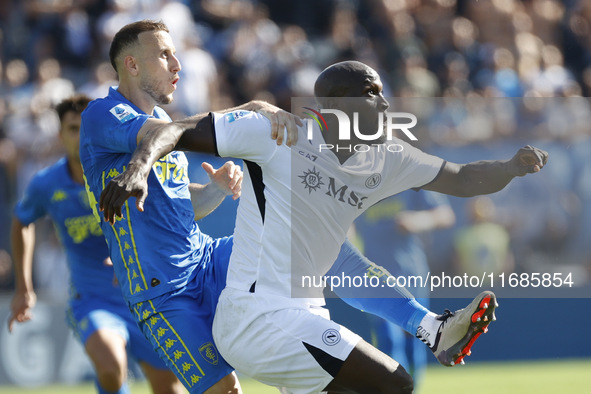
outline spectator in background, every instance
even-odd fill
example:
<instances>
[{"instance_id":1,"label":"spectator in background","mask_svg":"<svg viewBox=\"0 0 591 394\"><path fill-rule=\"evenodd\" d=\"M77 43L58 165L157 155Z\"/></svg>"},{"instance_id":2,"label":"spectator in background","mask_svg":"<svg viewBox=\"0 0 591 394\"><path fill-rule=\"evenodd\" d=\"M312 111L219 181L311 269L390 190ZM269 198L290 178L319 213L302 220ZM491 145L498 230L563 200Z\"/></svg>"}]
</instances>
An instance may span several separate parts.
<instances>
[{"instance_id":1,"label":"spectator in background","mask_svg":"<svg viewBox=\"0 0 591 394\"><path fill-rule=\"evenodd\" d=\"M38 74L35 83L36 96L39 96L39 100L48 108L51 109L64 99L73 95L74 93L74 85L72 81L62 76L62 69L60 63L53 57L42 60L38 68Z\"/></svg>"},{"instance_id":2,"label":"spectator in background","mask_svg":"<svg viewBox=\"0 0 591 394\"><path fill-rule=\"evenodd\" d=\"M180 75L182 79L191 82L179 85L176 94L178 99L171 106L184 117L194 113L199 113L208 111L214 106L218 104L219 91L217 70L215 62L212 56L201 48L198 35L196 33L186 36L179 48L179 58L183 65Z\"/></svg>"},{"instance_id":3,"label":"spectator in background","mask_svg":"<svg viewBox=\"0 0 591 394\"><path fill-rule=\"evenodd\" d=\"M116 74L111 65L107 60L98 64L94 67L93 78L80 87L79 91L87 95L92 98L96 98L101 97L107 94L109 87L117 85L117 79Z\"/></svg>"},{"instance_id":4,"label":"spectator in background","mask_svg":"<svg viewBox=\"0 0 591 394\"><path fill-rule=\"evenodd\" d=\"M6 249L0 247L0 291L5 291L9 290L13 288L13 281L12 264L10 256Z\"/></svg>"},{"instance_id":5,"label":"spectator in background","mask_svg":"<svg viewBox=\"0 0 591 394\"><path fill-rule=\"evenodd\" d=\"M16 151L13 141L7 138L5 134L4 123L6 111L6 104L4 99L0 99L0 227L3 227L5 223L9 223L10 219L9 208L11 204L14 192L12 185L13 183L14 173L16 169ZM0 231L0 291L11 289L13 285L12 270L12 265L9 250L9 231Z\"/></svg>"},{"instance_id":6,"label":"spectator in background","mask_svg":"<svg viewBox=\"0 0 591 394\"><path fill-rule=\"evenodd\" d=\"M504 272L512 272L514 263L513 257L510 247L510 239L509 232L501 225L495 222L495 206L490 197L481 196L468 203L469 215L471 223L457 231L453 242L456 259L455 264L456 274L480 275L484 272L497 274Z\"/></svg>"}]
</instances>

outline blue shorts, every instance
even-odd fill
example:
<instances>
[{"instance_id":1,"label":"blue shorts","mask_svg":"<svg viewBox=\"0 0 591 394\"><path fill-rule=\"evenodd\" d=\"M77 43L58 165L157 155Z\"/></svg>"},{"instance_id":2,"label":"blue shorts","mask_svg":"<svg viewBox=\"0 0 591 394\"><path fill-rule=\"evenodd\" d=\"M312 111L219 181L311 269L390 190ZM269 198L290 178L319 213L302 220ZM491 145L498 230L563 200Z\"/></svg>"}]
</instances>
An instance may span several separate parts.
<instances>
[{"instance_id":1,"label":"blue shorts","mask_svg":"<svg viewBox=\"0 0 591 394\"><path fill-rule=\"evenodd\" d=\"M79 295L70 301L70 308L67 313L66 318L68 324L82 344L84 345L90 336L100 329L108 329L125 339L128 352L137 362L145 362L155 368L160 369L167 369L166 365L159 357L142 333L134 319L122 296L120 302L110 299L105 299L95 295L91 296Z\"/></svg>"},{"instance_id":2,"label":"blue shorts","mask_svg":"<svg viewBox=\"0 0 591 394\"><path fill-rule=\"evenodd\" d=\"M227 272L233 241L232 236L215 240L207 256L203 258L187 286L172 293L165 294L132 306L140 327L167 366L174 372L191 394L202 393L234 370L220 355L213 341L212 328L214 314L220 294L225 286Z\"/></svg>"}]
</instances>

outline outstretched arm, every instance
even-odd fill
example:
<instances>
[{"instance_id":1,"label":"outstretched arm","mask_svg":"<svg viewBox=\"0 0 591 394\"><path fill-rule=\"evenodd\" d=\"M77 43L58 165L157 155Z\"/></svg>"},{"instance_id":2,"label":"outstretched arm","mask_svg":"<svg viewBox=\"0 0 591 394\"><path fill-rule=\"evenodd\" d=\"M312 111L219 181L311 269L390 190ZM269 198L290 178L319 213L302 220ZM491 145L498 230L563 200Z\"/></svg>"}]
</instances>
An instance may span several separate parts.
<instances>
[{"instance_id":1,"label":"outstretched arm","mask_svg":"<svg viewBox=\"0 0 591 394\"><path fill-rule=\"evenodd\" d=\"M208 153L215 153L215 146L214 131L209 113L204 113L173 122L168 122L157 119L149 119L139 131L137 137L138 145L128 165L128 171L134 172L146 178L154 162L174 150L184 150ZM271 138L276 139L278 144L282 143L284 133L279 133L280 129L287 128L288 136L287 145L291 144L297 137L297 127L294 125L300 121L292 115L280 109L262 101L253 101L221 112L229 112L238 110L259 111L271 121Z\"/></svg>"},{"instance_id":2,"label":"outstretched arm","mask_svg":"<svg viewBox=\"0 0 591 394\"><path fill-rule=\"evenodd\" d=\"M28 225L23 225L18 218L13 218L11 231L15 279L15 292L11 304L11 314L8 323L8 328L11 333L15 321L21 323L30 320L32 317L31 309L35 306L36 300L36 295L34 291L32 277L33 254L35 239L35 225L32 223Z\"/></svg>"},{"instance_id":3,"label":"outstretched arm","mask_svg":"<svg viewBox=\"0 0 591 394\"><path fill-rule=\"evenodd\" d=\"M136 197L136 205L138 210L143 211L143 205L148 193L147 179L152 166L158 159L176 149L208 153L215 153L215 142L213 125L209 114L200 114L182 120L169 123L158 119L149 119L140 130L137 137L138 145L125 171L120 175L112 179L102 192L99 201L99 208L103 213L105 220L113 224L115 220L115 216L122 217L121 208L126 200L132 196ZM267 103L255 101L226 111L237 110L252 110L259 111L271 120L271 138L276 139L278 144L282 143L284 133L277 130L287 129L287 144L295 143L297 136L297 125L301 125L301 121L293 115Z\"/></svg>"},{"instance_id":4,"label":"outstretched arm","mask_svg":"<svg viewBox=\"0 0 591 394\"><path fill-rule=\"evenodd\" d=\"M464 164L446 162L437 178L432 182L424 186L423 189L430 190L459 197L468 197L496 192L504 188L514 177L539 172L548 161L548 153L540 149L528 145L522 148L510 160L486 161L481 161Z\"/></svg>"},{"instance_id":5,"label":"outstretched arm","mask_svg":"<svg viewBox=\"0 0 591 394\"><path fill-rule=\"evenodd\" d=\"M212 123L208 113L193 116L180 120L171 123L156 119L149 119L138 133L137 138L138 146L130 162L146 165L150 167L161 157L175 149L211 153L215 152ZM252 101L245 104L218 112L223 113L241 110L259 112L271 121L271 138L277 141L278 145L282 144L285 133L283 132L284 128L288 134L286 144L290 146L297 141L297 125L302 126L301 121L295 116L268 103L261 101Z\"/></svg>"}]
</instances>

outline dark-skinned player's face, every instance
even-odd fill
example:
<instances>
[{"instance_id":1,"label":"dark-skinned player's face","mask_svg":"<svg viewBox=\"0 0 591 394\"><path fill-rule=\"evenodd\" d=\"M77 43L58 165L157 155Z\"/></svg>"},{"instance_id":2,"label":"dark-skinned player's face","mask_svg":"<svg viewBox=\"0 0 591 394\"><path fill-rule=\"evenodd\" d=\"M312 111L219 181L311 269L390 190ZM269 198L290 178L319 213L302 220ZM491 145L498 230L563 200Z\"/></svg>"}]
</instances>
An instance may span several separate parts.
<instances>
[{"instance_id":1,"label":"dark-skinned player's face","mask_svg":"<svg viewBox=\"0 0 591 394\"><path fill-rule=\"evenodd\" d=\"M389 108L389 104L383 95L383 85L378 74L372 69L368 67L364 70L359 72L354 79L350 81L347 97L354 97L360 99L352 101L353 108L349 108L348 113L357 112L359 117L359 129L362 134L375 134L379 126L379 113L383 113ZM384 142L385 134L382 134L382 138L373 142L378 143ZM386 124L384 115L383 120L383 125ZM349 117L353 122L353 116ZM354 137L352 132L352 138Z\"/></svg>"}]
</instances>

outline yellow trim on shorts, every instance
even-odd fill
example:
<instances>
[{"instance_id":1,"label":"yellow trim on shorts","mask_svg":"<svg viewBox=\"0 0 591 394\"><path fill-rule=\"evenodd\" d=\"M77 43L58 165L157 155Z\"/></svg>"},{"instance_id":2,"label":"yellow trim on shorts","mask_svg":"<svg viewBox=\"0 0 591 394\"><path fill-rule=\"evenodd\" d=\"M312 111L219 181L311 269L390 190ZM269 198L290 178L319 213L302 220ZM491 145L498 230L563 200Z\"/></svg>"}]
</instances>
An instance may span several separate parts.
<instances>
[{"instance_id":1,"label":"yellow trim on shorts","mask_svg":"<svg viewBox=\"0 0 591 394\"><path fill-rule=\"evenodd\" d=\"M143 303L139 303L134 306L135 311L138 316L140 321L145 320L144 324L148 327L150 334L156 343L173 366L189 387L191 387L206 375L203 370L197 362L180 336L174 328L161 312L157 312L151 300L148 301L152 309L153 314L144 319L141 314L139 309ZM191 376L186 376L187 371L182 364L180 366L177 362L179 358L168 353L166 344L162 344L159 339L158 334L151 329L155 323L150 324L149 319L154 318L156 314L166 325L171 331L182 346L186 353L186 354L197 368L202 376L199 377L195 375Z\"/></svg>"}]
</instances>

